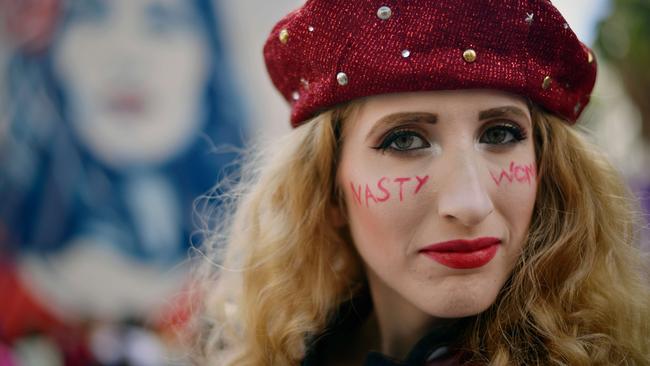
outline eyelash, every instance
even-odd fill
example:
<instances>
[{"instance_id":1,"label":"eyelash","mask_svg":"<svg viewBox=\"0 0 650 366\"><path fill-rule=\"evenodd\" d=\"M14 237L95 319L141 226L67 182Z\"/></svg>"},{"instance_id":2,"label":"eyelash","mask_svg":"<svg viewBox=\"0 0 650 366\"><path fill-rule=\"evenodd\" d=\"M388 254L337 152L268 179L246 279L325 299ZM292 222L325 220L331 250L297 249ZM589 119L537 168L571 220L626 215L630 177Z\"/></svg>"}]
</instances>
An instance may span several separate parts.
<instances>
[{"instance_id":1,"label":"eyelash","mask_svg":"<svg viewBox=\"0 0 650 366\"><path fill-rule=\"evenodd\" d=\"M419 132L411 129L397 129L388 132L378 146L373 147L373 149L382 151L384 154L388 149L392 152L405 154L430 147L431 145L427 139L423 137ZM527 139L527 135L525 130L514 123L506 122L500 122L502 123L492 124L483 130L479 139L480 142L487 132L496 129L504 129L512 135L512 140L504 143L490 144L496 146L504 146L518 143ZM425 146L412 149L407 149L403 150L392 148L391 146L395 141L402 137L415 137L420 139L424 142Z\"/></svg>"},{"instance_id":2,"label":"eyelash","mask_svg":"<svg viewBox=\"0 0 650 366\"><path fill-rule=\"evenodd\" d=\"M505 143L493 144L496 146L501 146L506 145L515 144L522 141L527 139L526 130L514 123L508 122L501 122L494 124L490 125L482 131L479 141L486 135L486 133L494 129L503 129L512 134L513 140Z\"/></svg>"},{"instance_id":3,"label":"eyelash","mask_svg":"<svg viewBox=\"0 0 650 366\"><path fill-rule=\"evenodd\" d=\"M379 150L384 153L388 150L398 153L407 153L427 148L431 146L429 142L418 132L414 130L410 129L397 129L395 130L389 131L387 135L383 138L381 142L378 146L374 147L375 150ZM426 146L421 147L412 149L407 149L403 150L392 148L391 145L398 139L404 137L413 137L421 139Z\"/></svg>"}]
</instances>

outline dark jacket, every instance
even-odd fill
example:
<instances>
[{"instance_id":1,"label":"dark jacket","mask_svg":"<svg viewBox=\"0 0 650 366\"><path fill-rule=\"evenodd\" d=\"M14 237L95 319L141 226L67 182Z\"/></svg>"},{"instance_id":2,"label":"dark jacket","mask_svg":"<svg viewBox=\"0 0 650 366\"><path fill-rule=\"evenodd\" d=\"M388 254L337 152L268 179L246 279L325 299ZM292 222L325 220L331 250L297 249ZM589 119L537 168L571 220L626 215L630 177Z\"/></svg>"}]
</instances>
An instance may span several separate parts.
<instances>
[{"instance_id":1,"label":"dark jacket","mask_svg":"<svg viewBox=\"0 0 650 366\"><path fill-rule=\"evenodd\" d=\"M462 365L465 358L461 352L455 351L453 345L457 343L460 327L437 329L423 337L413 348L404 360L397 360L372 350L367 355L363 366L451 366ZM325 354L335 340L345 334L353 331L360 326L373 309L369 295L363 295L345 304L340 308L337 316L326 330L318 336L308 349L306 356L301 366L320 366Z\"/></svg>"}]
</instances>

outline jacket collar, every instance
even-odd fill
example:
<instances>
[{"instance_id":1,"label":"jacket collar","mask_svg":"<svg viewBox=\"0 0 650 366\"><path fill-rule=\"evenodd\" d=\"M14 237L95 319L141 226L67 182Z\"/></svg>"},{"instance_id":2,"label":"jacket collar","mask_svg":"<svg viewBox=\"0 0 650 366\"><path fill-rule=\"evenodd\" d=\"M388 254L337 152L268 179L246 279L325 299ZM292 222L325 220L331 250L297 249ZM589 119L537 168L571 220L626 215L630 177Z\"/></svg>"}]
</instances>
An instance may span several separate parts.
<instances>
[{"instance_id":1,"label":"jacket collar","mask_svg":"<svg viewBox=\"0 0 650 366\"><path fill-rule=\"evenodd\" d=\"M453 326L437 328L419 340L404 360L396 360L377 351L369 351L363 366L443 366L460 365L462 360L461 353L453 348L460 334L464 320L460 320ZM324 357L328 344L341 335L352 331L361 325L373 309L369 293L365 293L342 305L333 320L324 332L319 335L311 344L301 366L317 366Z\"/></svg>"}]
</instances>

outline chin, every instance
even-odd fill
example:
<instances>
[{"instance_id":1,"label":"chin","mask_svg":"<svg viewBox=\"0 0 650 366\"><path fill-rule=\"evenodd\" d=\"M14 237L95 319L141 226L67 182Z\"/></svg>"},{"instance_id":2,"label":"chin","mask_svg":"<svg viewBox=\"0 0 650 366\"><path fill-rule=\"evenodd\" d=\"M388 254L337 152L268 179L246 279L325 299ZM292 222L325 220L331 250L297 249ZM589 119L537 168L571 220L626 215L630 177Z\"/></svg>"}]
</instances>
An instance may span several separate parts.
<instances>
[{"instance_id":1,"label":"chin","mask_svg":"<svg viewBox=\"0 0 650 366\"><path fill-rule=\"evenodd\" d=\"M489 308L496 300L498 293L498 289L495 290L486 286L480 289L478 289L458 288L451 291L447 291L444 299L436 299L434 304L430 303L424 310L431 315L441 318L459 318L477 315Z\"/></svg>"}]
</instances>

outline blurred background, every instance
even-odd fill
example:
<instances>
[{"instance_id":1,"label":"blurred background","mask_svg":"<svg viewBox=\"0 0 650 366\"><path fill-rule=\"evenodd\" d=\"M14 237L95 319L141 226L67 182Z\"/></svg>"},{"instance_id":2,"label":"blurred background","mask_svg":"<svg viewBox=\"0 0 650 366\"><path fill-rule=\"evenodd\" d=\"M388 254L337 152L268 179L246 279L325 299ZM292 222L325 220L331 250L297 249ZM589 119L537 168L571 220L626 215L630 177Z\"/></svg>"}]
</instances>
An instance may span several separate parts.
<instances>
[{"instance_id":1,"label":"blurred background","mask_svg":"<svg viewBox=\"0 0 650 366\"><path fill-rule=\"evenodd\" d=\"M196 199L210 190L219 178L236 169L235 159L240 148L252 142L272 139L289 131L288 107L266 77L261 50L270 29L283 16L303 2L295 0L0 0L0 365L184 365L186 361L175 335L187 318L188 260L192 247L200 245L202 219L195 206ZM646 213L650 213L650 0L554 0L582 41L595 48L599 62L599 77L591 106L584 115L581 124L623 173ZM650 234L641 232L646 249L650 249Z\"/></svg>"}]
</instances>

